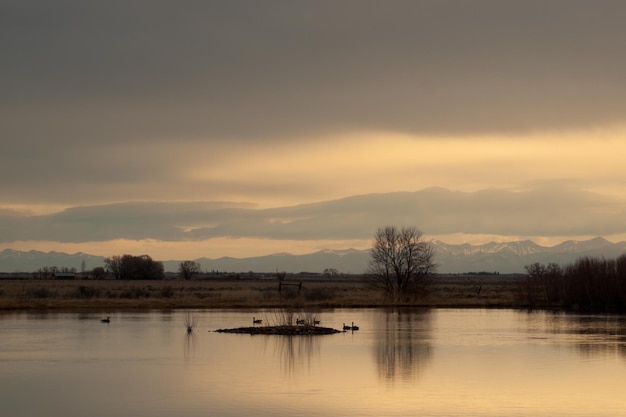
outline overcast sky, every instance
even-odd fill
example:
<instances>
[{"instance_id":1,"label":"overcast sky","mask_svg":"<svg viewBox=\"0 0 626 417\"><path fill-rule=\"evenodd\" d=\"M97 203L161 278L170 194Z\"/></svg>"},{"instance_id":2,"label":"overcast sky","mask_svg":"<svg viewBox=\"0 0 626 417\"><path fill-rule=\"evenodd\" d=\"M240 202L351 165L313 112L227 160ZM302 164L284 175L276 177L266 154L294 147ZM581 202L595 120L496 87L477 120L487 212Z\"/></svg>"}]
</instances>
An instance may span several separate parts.
<instances>
[{"instance_id":1,"label":"overcast sky","mask_svg":"<svg viewBox=\"0 0 626 417\"><path fill-rule=\"evenodd\" d=\"M376 228L389 224L418 226L426 237L456 243L530 239L545 245L600 236L616 242L626 239L626 3L620 0L294 1L90 1L0 0L0 249L84 252L98 255L147 254L160 260L226 256L241 257L279 252L306 253L325 248L369 248Z\"/></svg>"}]
</instances>

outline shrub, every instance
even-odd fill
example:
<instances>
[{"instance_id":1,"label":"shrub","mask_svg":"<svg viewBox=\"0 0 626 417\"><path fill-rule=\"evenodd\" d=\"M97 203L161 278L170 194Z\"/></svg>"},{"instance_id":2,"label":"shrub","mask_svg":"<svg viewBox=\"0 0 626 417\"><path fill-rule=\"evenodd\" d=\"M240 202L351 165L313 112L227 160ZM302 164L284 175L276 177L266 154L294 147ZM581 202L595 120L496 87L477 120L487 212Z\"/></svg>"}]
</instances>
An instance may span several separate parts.
<instances>
[{"instance_id":1,"label":"shrub","mask_svg":"<svg viewBox=\"0 0 626 417\"><path fill-rule=\"evenodd\" d=\"M166 298L171 298L173 297L175 292L174 289L170 286L166 286L162 288L160 292L161 297Z\"/></svg>"},{"instance_id":2,"label":"shrub","mask_svg":"<svg viewBox=\"0 0 626 417\"><path fill-rule=\"evenodd\" d=\"M135 287L131 287L131 288L126 289L119 294L119 298L134 299L144 298L148 298L150 297L150 293L147 289Z\"/></svg>"},{"instance_id":3,"label":"shrub","mask_svg":"<svg viewBox=\"0 0 626 417\"><path fill-rule=\"evenodd\" d=\"M56 294L56 293L45 287L33 287L35 288L30 288L26 289L25 294L26 298L38 298L36 299L51 298L57 295Z\"/></svg>"},{"instance_id":4,"label":"shrub","mask_svg":"<svg viewBox=\"0 0 626 417\"><path fill-rule=\"evenodd\" d=\"M93 287L80 285L72 294L70 294L73 298L88 299L101 296L100 295L100 289Z\"/></svg>"},{"instance_id":5,"label":"shrub","mask_svg":"<svg viewBox=\"0 0 626 417\"><path fill-rule=\"evenodd\" d=\"M310 301L320 301L327 300L331 299L333 295L331 290L327 288L315 288L304 291L304 296L305 300Z\"/></svg>"}]
</instances>

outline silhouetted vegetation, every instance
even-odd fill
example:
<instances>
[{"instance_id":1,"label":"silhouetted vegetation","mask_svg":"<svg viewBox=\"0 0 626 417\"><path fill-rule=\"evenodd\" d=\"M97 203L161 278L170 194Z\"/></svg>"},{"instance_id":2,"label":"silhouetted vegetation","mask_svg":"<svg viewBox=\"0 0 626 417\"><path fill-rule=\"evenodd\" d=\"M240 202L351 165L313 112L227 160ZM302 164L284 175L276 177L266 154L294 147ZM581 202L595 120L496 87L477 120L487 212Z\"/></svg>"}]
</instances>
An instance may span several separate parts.
<instances>
[{"instance_id":1,"label":"silhouetted vegetation","mask_svg":"<svg viewBox=\"0 0 626 417\"><path fill-rule=\"evenodd\" d=\"M161 288L160 293L161 297L166 298L171 298L173 297L175 293L174 289L170 286L169 285Z\"/></svg>"},{"instance_id":2,"label":"silhouetted vegetation","mask_svg":"<svg viewBox=\"0 0 626 417\"><path fill-rule=\"evenodd\" d=\"M107 278L106 277L106 272L105 268L101 267L96 267L92 269L91 274L92 278L95 279L99 280Z\"/></svg>"},{"instance_id":3,"label":"silhouetted vegetation","mask_svg":"<svg viewBox=\"0 0 626 417\"><path fill-rule=\"evenodd\" d=\"M527 276L526 280L520 282L519 293L529 307L547 307L551 306L593 312L626 312L626 253L616 259L611 259L584 257L564 267L554 263L546 265L537 263L526 266Z\"/></svg>"},{"instance_id":4,"label":"silhouetted vegetation","mask_svg":"<svg viewBox=\"0 0 626 417\"><path fill-rule=\"evenodd\" d=\"M199 263L195 261L188 260L186 261L182 261L179 265L179 273L184 280L190 280L193 276L201 271L201 267Z\"/></svg>"},{"instance_id":5,"label":"silhouetted vegetation","mask_svg":"<svg viewBox=\"0 0 626 417\"><path fill-rule=\"evenodd\" d=\"M81 299L89 299L100 296L100 289L96 287L81 285L76 290L73 294L69 294L74 298Z\"/></svg>"},{"instance_id":6,"label":"silhouetted vegetation","mask_svg":"<svg viewBox=\"0 0 626 417\"><path fill-rule=\"evenodd\" d=\"M403 227L398 229L394 226L388 226L378 229L374 239L369 268L370 283L375 287L382 290L387 298L393 302L397 302L425 291L435 267L433 260L433 249L429 242L424 242L422 233L416 227Z\"/></svg>"},{"instance_id":7,"label":"silhouetted vegetation","mask_svg":"<svg viewBox=\"0 0 626 417\"><path fill-rule=\"evenodd\" d=\"M108 272L112 274L115 279L128 280L159 280L164 278L164 268L162 263L154 260L148 255L134 256L126 254L122 256L113 256L104 260Z\"/></svg>"},{"instance_id":8,"label":"silhouetted vegetation","mask_svg":"<svg viewBox=\"0 0 626 417\"><path fill-rule=\"evenodd\" d=\"M33 278L38 279L53 279L59 275L64 274L68 276L72 276L76 274L76 268L63 267L51 266L45 266L32 273Z\"/></svg>"},{"instance_id":9,"label":"silhouetted vegetation","mask_svg":"<svg viewBox=\"0 0 626 417\"><path fill-rule=\"evenodd\" d=\"M24 294L25 298L29 299L33 298L38 299L50 298L58 296L56 292L46 287L39 286L35 287L30 287L25 289Z\"/></svg>"},{"instance_id":10,"label":"silhouetted vegetation","mask_svg":"<svg viewBox=\"0 0 626 417\"><path fill-rule=\"evenodd\" d=\"M185 326L188 334L191 334L196 326L196 322L195 318L191 313L187 312L185 316L184 323Z\"/></svg>"}]
</instances>

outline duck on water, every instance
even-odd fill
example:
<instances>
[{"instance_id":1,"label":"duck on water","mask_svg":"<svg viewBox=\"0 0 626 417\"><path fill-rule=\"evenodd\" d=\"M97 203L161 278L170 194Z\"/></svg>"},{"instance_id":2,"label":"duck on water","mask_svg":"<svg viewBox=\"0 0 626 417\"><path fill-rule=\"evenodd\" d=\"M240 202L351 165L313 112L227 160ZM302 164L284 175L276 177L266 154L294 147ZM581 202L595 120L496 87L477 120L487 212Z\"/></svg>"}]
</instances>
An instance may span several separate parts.
<instances>
[{"instance_id":1,"label":"duck on water","mask_svg":"<svg viewBox=\"0 0 626 417\"><path fill-rule=\"evenodd\" d=\"M351 330L359 330L359 327L354 325L354 323L353 321L351 326L347 325L346 326L344 322L343 325L343 329L344 331Z\"/></svg>"}]
</instances>

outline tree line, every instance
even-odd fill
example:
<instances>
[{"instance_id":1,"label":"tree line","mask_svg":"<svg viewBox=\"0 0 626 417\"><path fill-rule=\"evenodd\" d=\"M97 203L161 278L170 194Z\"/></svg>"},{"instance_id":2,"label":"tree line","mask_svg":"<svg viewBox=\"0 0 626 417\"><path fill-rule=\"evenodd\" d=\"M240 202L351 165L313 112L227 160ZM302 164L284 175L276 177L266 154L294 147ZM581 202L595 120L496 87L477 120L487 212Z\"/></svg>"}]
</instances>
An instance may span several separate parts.
<instances>
[{"instance_id":1,"label":"tree line","mask_svg":"<svg viewBox=\"0 0 626 417\"><path fill-rule=\"evenodd\" d=\"M563 267L555 263L544 264L536 263L526 266L527 278L520 286L520 294L530 307L556 307L593 312L626 312L626 254L614 259L583 257Z\"/></svg>"}]
</instances>

